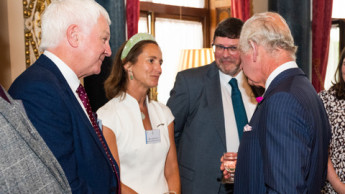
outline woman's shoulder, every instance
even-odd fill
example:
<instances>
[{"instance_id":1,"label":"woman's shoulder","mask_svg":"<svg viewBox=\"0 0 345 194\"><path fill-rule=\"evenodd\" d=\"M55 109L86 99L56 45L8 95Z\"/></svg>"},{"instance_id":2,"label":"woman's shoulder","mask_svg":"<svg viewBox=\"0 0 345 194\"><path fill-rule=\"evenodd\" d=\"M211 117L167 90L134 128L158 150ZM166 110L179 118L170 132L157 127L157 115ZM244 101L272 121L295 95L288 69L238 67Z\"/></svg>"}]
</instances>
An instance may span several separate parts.
<instances>
[{"instance_id":1,"label":"woman's shoulder","mask_svg":"<svg viewBox=\"0 0 345 194\"><path fill-rule=\"evenodd\" d=\"M320 94L318 94L322 100L326 100L330 98L334 98L335 96L335 90L332 88L328 89L330 90L324 90L318 93Z\"/></svg>"},{"instance_id":2,"label":"woman's shoulder","mask_svg":"<svg viewBox=\"0 0 345 194\"><path fill-rule=\"evenodd\" d=\"M157 108L159 108L165 111L169 110L170 112L170 108L164 104L158 101L152 100L151 99L149 103L154 107Z\"/></svg>"},{"instance_id":3,"label":"woman's shoulder","mask_svg":"<svg viewBox=\"0 0 345 194\"><path fill-rule=\"evenodd\" d=\"M326 109L329 107L331 108L337 106L339 106L345 102L344 100L339 100L336 96L336 92L334 88L330 88L329 90L325 90L320 92L319 95Z\"/></svg>"},{"instance_id":4,"label":"woman's shoulder","mask_svg":"<svg viewBox=\"0 0 345 194\"><path fill-rule=\"evenodd\" d=\"M112 112L117 109L120 103L118 103L122 100L121 99L120 97L114 97L101 107L97 110L97 114L104 113Z\"/></svg>"},{"instance_id":5,"label":"woman's shoulder","mask_svg":"<svg viewBox=\"0 0 345 194\"><path fill-rule=\"evenodd\" d=\"M162 103L157 101L151 100L150 103L150 107L155 110L154 111L160 119L162 121L164 120L167 125L171 123L174 119L174 117L169 107Z\"/></svg>"}]
</instances>

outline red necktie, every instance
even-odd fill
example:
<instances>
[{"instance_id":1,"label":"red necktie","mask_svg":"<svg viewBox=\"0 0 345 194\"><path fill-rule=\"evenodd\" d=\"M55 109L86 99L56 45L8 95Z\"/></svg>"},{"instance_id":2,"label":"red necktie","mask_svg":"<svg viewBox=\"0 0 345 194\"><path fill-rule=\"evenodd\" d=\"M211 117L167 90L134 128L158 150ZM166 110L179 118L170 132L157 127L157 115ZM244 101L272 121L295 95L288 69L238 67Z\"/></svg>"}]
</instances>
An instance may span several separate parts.
<instances>
[{"instance_id":1,"label":"red necktie","mask_svg":"<svg viewBox=\"0 0 345 194\"><path fill-rule=\"evenodd\" d=\"M88 97L84 88L81 83L76 91L84 106L91 121L93 127L101 143L110 162L112 166L112 168L115 173L117 178L118 188L118 192L119 194L121 193L120 190L121 187L119 177L115 167L114 161L112 159L105 143L102 137L102 134L96 121L95 117L92 112Z\"/></svg>"},{"instance_id":2,"label":"red necktie","mask_svg":"<svg viewBox=\"0 0 345 194\"><path fill-rule=\"evenodd\" d=\"M0 96L5 100L10 103L9 99L8 98L3 90L1 86L0 87Z\"/></svg>"}]
</instances>

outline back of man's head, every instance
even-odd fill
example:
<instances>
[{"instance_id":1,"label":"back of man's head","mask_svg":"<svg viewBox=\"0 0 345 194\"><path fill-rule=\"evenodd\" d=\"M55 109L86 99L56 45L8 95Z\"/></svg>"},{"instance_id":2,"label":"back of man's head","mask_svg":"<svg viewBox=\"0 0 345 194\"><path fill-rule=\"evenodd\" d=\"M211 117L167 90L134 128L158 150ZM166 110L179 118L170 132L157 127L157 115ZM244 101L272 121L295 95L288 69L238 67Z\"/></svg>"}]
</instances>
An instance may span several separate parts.
<instances>
[{"instance_id":1,"label":"back of man's head","mask_svg":"<svg viewBox=\"0 0 345 194\"><path fill-rule=\"evenodd\" d=\"M66 35L66 31L69 26L73 24L77 25L86 32L89 32L96 23L100 15L103 15L106 19L110 26L111 21L107 12L103 7L93 0L52 0L51 4L47 7L42 16L41 33L41 38L40 49L43 50L56 47L63 39Z\"/></svg>"},{"instance_id":2,"label":"back of man's head","mask_svg":"<svg viewBox=\"0 0 345 194\"><path fill-rule=\"evenodd\" d=\"M293 37L291 33L290 29L287 23L283 17L277 13L272 12L255 13L251 18L246 21L242 29L240 41L240 48L242 52L248 52L252 47L250 43L251 41L259 45L263 46L271 53L276 49L281 49L287 51L290 55L294 61L296 57L295 54L297 50L297 46L295 46Z\"/></svg>"},{"instance_id":3,"label":"back of man's head","mask_svg":"<svg viewBox=\"0 0 345 194\"><path fill-rule=\"evenodd\" d=\"M216 37L226 37L232 39L239 39L243 23L240 19L236 18L227 18L218 24L214 33L214 37L213 39L214 41Z\"/></svg>"}]
</instances>

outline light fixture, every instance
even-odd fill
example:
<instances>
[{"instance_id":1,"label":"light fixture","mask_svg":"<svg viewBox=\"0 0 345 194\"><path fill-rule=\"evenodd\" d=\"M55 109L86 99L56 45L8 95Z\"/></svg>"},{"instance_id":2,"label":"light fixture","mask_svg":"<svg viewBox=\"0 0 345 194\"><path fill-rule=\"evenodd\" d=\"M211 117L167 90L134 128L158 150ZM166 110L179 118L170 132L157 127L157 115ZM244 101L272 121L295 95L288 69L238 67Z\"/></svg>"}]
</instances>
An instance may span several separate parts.
<instances>
[{"instance_id":1,"label":"light fixture","mask_svg":"<svg viewBox=\"0 0 345 194\"><path fill-rule=\"evenodd\" d=\"M209 64L214 61L214 53L212 48L203 48L201 49L184 49L181 51L179 63L179 67L178 71L181 71L187 69L201 66Z\"/></svg>"}]
</instances>

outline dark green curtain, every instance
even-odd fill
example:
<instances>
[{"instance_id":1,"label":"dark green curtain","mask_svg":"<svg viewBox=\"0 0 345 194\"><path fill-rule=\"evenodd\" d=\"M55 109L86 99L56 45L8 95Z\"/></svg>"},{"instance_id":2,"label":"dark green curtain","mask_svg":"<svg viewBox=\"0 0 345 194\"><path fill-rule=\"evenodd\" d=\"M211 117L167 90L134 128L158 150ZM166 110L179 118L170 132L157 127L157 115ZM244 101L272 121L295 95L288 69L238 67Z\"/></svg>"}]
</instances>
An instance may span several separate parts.
<instances>
[{"instance_id":1,"label":"dark green curtain","mask_svg":"<svg viewBox=\"0 0 345 194\"><path fill-rule=\"evenodd\" d=\"M310 0L269 0L269 11L273 11L279 13L285 19L289 26L295 41L295 45L299 46L296 55L297 59L296 60L298 66L302 69L309 79L311 79L311 18L311 4Z\"/></svg>"},{"instance_id":2,"label":"dark green curtain","mask_svg":"<svg viewBox=\"0 0 345 194\"><path fill-rule=\"evenodd\" d=\"M110 29L111 33L110 44L112 52L112 56L108 58L108 57L104 60L101 68L101 73L98 75L94 75L84 78L84 82L85 88L90 100L91 107L94 112L99 108L105 104L108 100L105 95L103 84L105 80L108 76L110 72L112 66L112 62L114 58L119 47L125 42L126 38L126 26L125 28L126 23L125 14L126 16L126 11L125 7L124 0L95 0L106 9L110 17L111 21Z\"/></svg>"}]
</instances>

